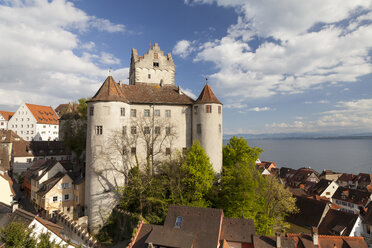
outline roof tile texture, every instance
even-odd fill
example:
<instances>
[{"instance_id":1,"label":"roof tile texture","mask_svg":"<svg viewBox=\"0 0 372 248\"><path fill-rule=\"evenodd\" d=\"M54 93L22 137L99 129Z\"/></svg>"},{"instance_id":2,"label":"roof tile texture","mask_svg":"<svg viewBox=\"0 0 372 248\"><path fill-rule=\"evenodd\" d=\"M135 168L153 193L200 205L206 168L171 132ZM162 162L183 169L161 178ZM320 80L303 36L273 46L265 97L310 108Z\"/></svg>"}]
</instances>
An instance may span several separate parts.
<instances>
[{"instance_id":1,"label":"roof tile texture","mask_svg":"<svg viewBox=\"0 0 372 248\"><path fill-rule=\"evenodd\" d=\"M38 124L46 124L59 125L58 116L55 112L52 107L48 106L35 105L31 104L25 104L31 112L35 118Z\"/></svg>"}]
</instances>

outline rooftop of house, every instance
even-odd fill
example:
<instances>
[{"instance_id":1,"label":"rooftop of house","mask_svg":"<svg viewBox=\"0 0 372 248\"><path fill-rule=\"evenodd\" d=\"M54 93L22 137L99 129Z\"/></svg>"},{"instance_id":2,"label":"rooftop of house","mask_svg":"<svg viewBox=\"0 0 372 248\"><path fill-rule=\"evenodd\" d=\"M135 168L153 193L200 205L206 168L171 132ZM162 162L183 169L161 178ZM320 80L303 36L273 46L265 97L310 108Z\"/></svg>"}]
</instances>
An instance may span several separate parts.
<instances>
[{"instance_id":1,"label":"rooftop of house","mask_svg":"<svg viewBox=\"0 0 372 248\"><path fill-rule=\"evenodd\" d=\"M17 141L24 140L19 136L13 131L11 130L0 130L0 143L11 143L15 141Z\"/></svg>"},{"instance_id":2,"label":"rooftop of house","mask_svg":"<svg viewBox=\"0 0 372 248\"><path fill-rule=\"evenodd\" d=\"M223 213L221 209L203 208L171 205L169 209L163 226L143 224L140 229L138 235L135 240L133 248L138 248L147 247L147 244L151 243L155 245L167 247L204 247L216 247L225 240L226 241L246 243L253 243L252 236L255 232L253 220L246 219L224 218Z\"/></svg>"},{"instance_id":3,"label":"rooftop of house","mask_svg":"<svg viewBox=\"0 0 372 248\"><path fill-rule=\"evenodd\" d=\"M353 181L356 176L356 175L353 174L343 173L338 179L337 181L341 181L346 182Z\"/></svg>"},{"instance_id":4,"label":"rooftop of house","mask_svg":"<svg viewBox=\"0 0 372 248\"><path fill-rule=\"evenodd\" d=\"M289 222L305 228L310 228L314 226L318 226L322 218L325 213L330 208L330 204L324 201L320 201L313 199L300 196L295 196L296 200L296 205L300 211L296 213L288 215L287 220Z\"/></svg>"},{"instance_id":5,"label":"rooftop of house","mask_svg":"<svg viewBox=\"0 0 372 248\"><path fill-rule=\"evenodd\" d=\"M256 165L259 165L257 166L262 167L266 169L269 169L270 166L273 166L273 168L276 168L277 166L275 162L267 161L260 161L260 163L256 163Z\"/></svg>"},{"instance_id":6,"label":"rooftop of house","mask_svg":"<svg viewBox=\"0 0 372 248\"><path fill-rule=\"evenodd\" d=\"M327 213L322 221L319 226L319 234L328 235L349 236L359 216L357 214L349 213L342 211L331 209L327 212Z\"/></svg>"},{"instance_id":7,"label":"rooftop of house","mask_svg":"<svg viewBox=\"0 0 372 248\"><path fill-rule=\"evenodd\" d=\"M40 188L37 192L37 193L39 196L43 196L49 192L66 174L67 173L59 172L58 173L41 184L39 188Z\"/></svg>"},{"instance_id":8,"label":"rooftop of house","mask_svg":"<svg viewBox=\"0 0 372 248\"><path fill-rule=\"evenodd\" d=\"M372 174L360 173L354 178L353 182L354 180L354 182L363 183L367 183L367 184L371 183L371 180Z\"/></svg>"},{"instance_id":9,"label":"rooftop of house","mask_svg":"<svg viewBox=\"0 0 372 248\"><path fill-rule=\"evenodd\" d=\"M363 218L363 223L370 225L372 225L372 202L368 204L366 213L364 214L362 220Z\"/></svg>"},{"instance_id":10,"label":"rooftop of house","mask_svg":"<svg viewBox=\"0 0 372 248\"><path fill-rule=\"evenodd\" d=\"M31 149L34 156L54 156L71 155L71 153L65 145L64 141L31 141L30 144L30 149Z\"/></svg>"},{"instance_id":11,"label":"rooftop of house","mask_svg":"<svg viewBox=\"0 0 372 248\"><path fill-rule=\"evenodd\" d=\"M68 171L72 171L72 163L69 161L62 161L50 160L45 161L40 167L37 167L32 170L32 174L31 178L37 181L39 180L58 163L59 164L61 164L67 174ZM41 170L41 173L37 173L40 172Z\"/></svg>"},{"instance_id":12,"label":"rooftop of house","mask_svg":"<svg viewBox=\"0 0 372 248\"><path fill-rule=\"evenodd\" d=\"M357 190L359 189L351 189L343 187L339 187L336 191L332 197L334 199L341 200L347 202L353 203L363 207L367 204L369 199L371 195L371 193L367 191Z\"/></svg>"},{"instance_id":13,"label":"rooftop of house","mask_svg":"<svg viewBox=\"0 0 372 248\"><path fill-rule=\"evenodd\" d=\"M130 85L126 84L116 83L112 76L108 76L101 87L90 101L92 102L101 101L116 101L134 104L156 104L179 105L191 105L195 103L216 103L221 104L221 103L214 94L209 85L206 84L196 102L186 94L182 92L181 88L173 85L141 84Z\"/></svg>"},{"instance_id":14,"label":"rooftop of house","mask_svg":"<svg viewBox=\"0 0 372 248\"><path fill-rule=\"evenodd\" d=\"M59 125L58 116L55 112L52 107L48 106L44 106L31 104L26 103L27 108L29 109L36 120L37 123L42 124L44 124Z\"/></svg>"},{"instance_id":15,"label":"rooftop of house","mask_svg":"<svg viewBox=\"0 0 372 248\"><path fill-rule=\"evenodd\" d=\"M308 192L319 195L323 193L329 186L332 182L331 180L321 179L320 181L308 190Z\"/></svg>"},{"instance_id":16,"label":"rooftop of house","mask_svg":"<svg viewBox=\"0 0 372 248\"><path fill-rule=\"evenodd\" d=\"M10 121L8 120L13 116L15 112L1 111L0 110L0 114L6 121Z\"/></svg>"},{"instance_id":17,"label":"rooftop of house","mask_svg":"<svg viewBox=\"0 0 372 248\"><path fill-rule=\"evenodd\" d=\"M21 140L13 142L13 156L16 157L34 157L30 148L30 142L26 141L22 139Z\"/></svg>"}]
</instances>

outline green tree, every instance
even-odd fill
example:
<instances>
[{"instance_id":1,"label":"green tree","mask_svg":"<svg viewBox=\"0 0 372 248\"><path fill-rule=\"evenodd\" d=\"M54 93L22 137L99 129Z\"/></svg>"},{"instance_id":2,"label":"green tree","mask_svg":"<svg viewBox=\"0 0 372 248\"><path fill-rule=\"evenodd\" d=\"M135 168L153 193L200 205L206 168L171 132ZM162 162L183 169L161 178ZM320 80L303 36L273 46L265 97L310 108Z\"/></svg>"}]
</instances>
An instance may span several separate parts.
<instances>
[{"instance_id":1,"label":"green tree","mask_svg":"<svg viewBox=\"0 0 372 248\"><path fill-rule=\"evenodd\" d=\"M182 165L183 177L181 181L183 185L183 204L193 206L206 207L211 204L206 200L205 196L208 194L212 187L214 179L214 173L213 168L206 153L197 140L194 141L191 147L187 152L184 163Z\"/></svg>"},{"instance_id":2,"label":"green tree","mask_svg":"<svg viewBox=\"0 0 372 248\"><path fill-rule=\"evenodd\" d=\"M16 248L32 248L36 246L36 241L33 236L32 233L32 229L30 228L26 228L24 224L20 222L11 222L6 228L1 230L1 240L5 243L7 247Z\"/></svg>"},{"instance_id":3,"label":"green tree","mask_svg":"<svg viewBox=\"0 0 372 248\"><path fill-rule=\"evenodd\" d=\"M284 218L286 214L296 210L295 201L290 192L280 183L276 177L272 176L263 177L257 168L255 162L263 150L256 147L250 147L246 141L242 138L233 137L223 149L223 170L218 188L218 193L215 202L216 206L223 209L226 216L231 217L242 217L254 219L257 233L264 235L271 235L274 231L283 229L286 225Z\"/></svg>"}]
</instances>

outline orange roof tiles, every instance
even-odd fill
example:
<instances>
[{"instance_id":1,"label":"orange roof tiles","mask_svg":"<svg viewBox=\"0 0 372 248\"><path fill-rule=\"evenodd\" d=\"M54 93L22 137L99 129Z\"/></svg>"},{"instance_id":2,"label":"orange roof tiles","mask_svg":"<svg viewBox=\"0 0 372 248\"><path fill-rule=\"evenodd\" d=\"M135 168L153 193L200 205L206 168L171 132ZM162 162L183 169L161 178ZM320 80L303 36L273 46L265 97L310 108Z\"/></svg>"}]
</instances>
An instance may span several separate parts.
<instances>
[{"instance_id":1,"label":"orange roof tiles","mask_svg":"<svg viewBox=\"0 0 372 248\"><path fill-rule=\"evenodd\" d=\"M53 108L49 106L45 106L29 104L25 104L29 109L33 115L37 122L37 123L42 124L47 124L58 125L59 123L58 117Z\"/></svg>"},{"instance_id":2,"label":"orange roof tiles","mask_svg":"<svg viewBox=\"0 0 372 248\"><path fill-rule=\"evenodd\" d=\"M217 98L214 94L212 90L208 84L206 84L201 93L196 101L197 104L204 103L213 103L222 104Z\"/></svg>"},{"instance_id":3,"label":"orange roof tiles","mask_svg":"<svg viewBox=\"0 0 372 248\"><path fill-rule=\"evenodd\" d=\"M13 116L15 112L1 111L0 110L0 115L2 115L3 116L5 120L9 121L9 119Z\"/></svg>"},{"instance_id":4,"label":"orange roof tiles","mask_svg":"<svg viewBox=\"0 0 372 248\"><path fill-rule=\"evenodd\" d=\"M112 76L108 76L103 84L94 97L93 97L92 101L118 101L128 103L128 101L126 97L123 93L118 85L115 81Z\"/></svg>"}]
</instances>

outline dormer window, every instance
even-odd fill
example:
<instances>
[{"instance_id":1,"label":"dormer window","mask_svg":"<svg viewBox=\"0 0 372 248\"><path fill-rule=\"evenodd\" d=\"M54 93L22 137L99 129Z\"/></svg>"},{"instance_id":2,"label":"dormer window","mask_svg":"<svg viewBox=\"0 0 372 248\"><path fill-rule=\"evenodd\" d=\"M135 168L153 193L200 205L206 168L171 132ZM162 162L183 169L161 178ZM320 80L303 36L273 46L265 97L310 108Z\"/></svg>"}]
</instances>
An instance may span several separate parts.
<instances>
[{"instance_id":1,"label":"dormer window","mask_svg":"<svg viewBox=\"0 0 372 248\"><path fill-rule=\"evenodd\" d=\"M177 216L176 220L175 225L176 228L180 228L182 223L182 218L183 220L182 216Z\"/></svg>"},{"instance_id":2,"label":"dormer window","mask_svg":"<svg viewBox=\"0 0 372 248\"><path fill-rule=\"evenodd\" d=\"M158 59L158 53L154 53L154 59Z\"/></svg>"},{"instance_id":3,"label":"dormer window","mask_svg":"<svg viewBox=\"0 0 372 248\"><path fill-rule=\"evenodd\" d=\"M159 62L153 62L153 66L155 67L159 67Z\"/></svg>"}]
</instances>

